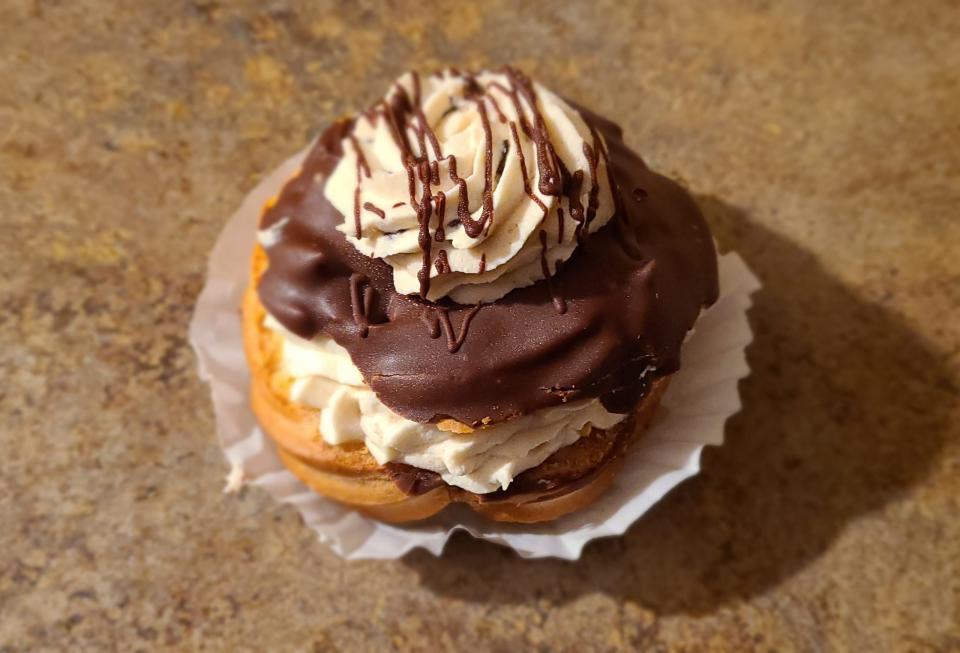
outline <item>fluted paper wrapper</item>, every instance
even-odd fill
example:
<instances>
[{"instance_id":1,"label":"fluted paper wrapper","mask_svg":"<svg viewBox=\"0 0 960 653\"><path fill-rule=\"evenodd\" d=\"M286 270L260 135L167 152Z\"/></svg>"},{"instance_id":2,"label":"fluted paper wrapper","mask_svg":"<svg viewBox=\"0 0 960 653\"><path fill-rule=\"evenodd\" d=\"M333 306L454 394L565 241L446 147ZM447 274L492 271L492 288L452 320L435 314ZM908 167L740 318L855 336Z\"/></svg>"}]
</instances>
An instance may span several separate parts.
<instances>
[{"instance_id":1,"label":"fluted paper wrapper","mask_svg":"<svg viewBox=\"0 0 960 653\"><path fill-rule=\"evenodd\" d=\"M510 547L523 557L577 559L586 543L596 538L621 534L677 484L698 473L703 446L722 444L725 420L741 408L737 383L749 373L744 350L753 337L746 317L751 295L760 285L738 255L730 252L720 258L720 298L702 315L683 347L682 369L674 375L651 427L632 448L612 487L600 500L583 510L550 523L529 525L504 524L486 520L464 506L452 505L430 520L402 526L381 523L312 492L283 467L272 442L260 429L249 404L249 372L243 351L240 303L249 278L250 259L261 209L297 171L307 151L303 150L271 173L246 198L224 228L212 251L206 284L198 300L190 329L190 341L198 356L200 377L210 383L219 442L231 467L226 488L229 492L247 484L261 487L278 501L294 505L320 540L346 559L396 559L418 546L438 556L454 531L465 530L475 537Z\"/></svg>"}]
</instances>

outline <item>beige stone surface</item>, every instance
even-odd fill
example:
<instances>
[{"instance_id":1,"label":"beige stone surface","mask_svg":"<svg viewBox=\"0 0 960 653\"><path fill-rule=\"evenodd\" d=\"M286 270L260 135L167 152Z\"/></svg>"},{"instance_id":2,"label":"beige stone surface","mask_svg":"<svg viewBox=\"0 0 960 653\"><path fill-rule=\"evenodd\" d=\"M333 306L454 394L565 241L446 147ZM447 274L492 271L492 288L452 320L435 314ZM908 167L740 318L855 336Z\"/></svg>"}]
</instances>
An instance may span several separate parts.
<instances>
[{"instance_id":1,"label":"beige stone surface","mask_svg":"<svg viewBox=\"0 0 960 653\"><path fill-rule=\"evenodd\" d=\"M345 3L225 1L69 2L6 0L0 12L0 651L383 651L387 650L558 651L960 651L960 7L954 2L597 2L461 3ZM745 410L729 423L727 445L707 452L704 473L672 493L624 537L590 545L579 563L524 561L494 546L456 537L441 560L419 553L399 562L345 563L316 542L294 513L253 488L235 497L220 494L226 467L214 440L212 411L184 335L210 248L224 220L256 181L332 118L373 100L404 69L449 63L478 67L511 61L559 91L619 120L651 165L682 178L700 199L723 247L738 249L766 284L751 315L758 335L748 354L755 373L742 386Z\"/></svg>"}]
</instances>

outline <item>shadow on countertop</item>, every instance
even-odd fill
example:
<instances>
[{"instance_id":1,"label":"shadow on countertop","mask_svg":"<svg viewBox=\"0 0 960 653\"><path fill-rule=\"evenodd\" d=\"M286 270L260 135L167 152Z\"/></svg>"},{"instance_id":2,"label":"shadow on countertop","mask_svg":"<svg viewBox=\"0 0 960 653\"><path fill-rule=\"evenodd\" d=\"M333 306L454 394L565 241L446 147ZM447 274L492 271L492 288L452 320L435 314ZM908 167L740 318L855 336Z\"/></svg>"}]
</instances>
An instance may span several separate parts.
<instances>
[{"instance_id":1,"label":"shadow on countertop","mask_svg":"<svg viewBox=\"0 0 960 653\"><path fill-rule=\"evenodd\" d=\"M712 197L698 197L698 201L723 247L737 250L764 284L749 315L757 337L747 352L753 374L740 385L745 409L728 422L725 446L706 449L702 473L668 495L623 536L588 544L580 561L522 560L509 550L457 534L439 559L418 550L403 561L418 573L421 583L439 594L477 602L516 603L544 599L561 604L594 591L635 600L660 613L708 613L729 602L761 593L801 570L820 555L853 519L883 507L923 478L944 445L953 388L940 356L884 306L865 302L827 274L814 256Z\"/></svg>"}]
</instances>

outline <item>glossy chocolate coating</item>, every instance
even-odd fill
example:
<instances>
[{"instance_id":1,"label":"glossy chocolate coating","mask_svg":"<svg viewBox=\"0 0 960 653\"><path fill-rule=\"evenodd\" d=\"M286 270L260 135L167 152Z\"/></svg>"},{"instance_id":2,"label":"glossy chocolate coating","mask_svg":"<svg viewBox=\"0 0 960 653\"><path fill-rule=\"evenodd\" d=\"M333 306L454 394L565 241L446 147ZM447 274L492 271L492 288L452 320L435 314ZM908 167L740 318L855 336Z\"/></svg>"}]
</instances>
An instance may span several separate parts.
<instances>
[{"instance_id":1,"label":"glossy chocolate coating","mask_svg":"<svg viewBox=\"0 0 960 653\"><path fill-rule=\"evenodd\" d=\"M549 278L480 307L457 305L446 300L431 302L395 292L390 265L359 253L335 227L345 219L325 198L324 184L342 155L342 144L352 128L349 120L337 122L325 131L308 156L300 173L285 186L276 203L265 212L261 227L266 228L286 218L278 241L267 249L269 265L259 284L259 295L267 310L288 329L306 339L324 333L343 346L381 401L397 414L422 423L450 417L468 424L496 422L571 400L599 397L609 411L629 413L645 393L652 378L678 370L681 344L702 308L714 302L718 293L716 253L710 232L696 204L678 184L651 171L623 142L621 130L613 123L581 109L584 119L604 137L617 204L616 215L601 229L582 238L574 254ZM565 311L557 311L557 296L562 298Z\"/></svg>"}]
</instances>

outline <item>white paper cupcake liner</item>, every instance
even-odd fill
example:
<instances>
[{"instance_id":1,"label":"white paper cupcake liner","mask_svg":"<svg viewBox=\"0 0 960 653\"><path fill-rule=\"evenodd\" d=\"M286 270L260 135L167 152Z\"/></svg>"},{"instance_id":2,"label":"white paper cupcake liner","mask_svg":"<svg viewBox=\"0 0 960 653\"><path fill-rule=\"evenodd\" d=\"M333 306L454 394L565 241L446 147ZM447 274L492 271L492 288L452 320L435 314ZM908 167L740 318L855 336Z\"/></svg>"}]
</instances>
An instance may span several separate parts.
<instances>
[{"instance_id":1,"label":"white paper cupcake liner","mask_svg":"<svg viewBox=\"0 0 960 653\"><path fill-rule=\"evenodd\" d=\"M737 383L749 373L744 350L753 338L747 316L751 294L761 286L738 255L731 252L720 257L720 296L715 305L703 313L683 348L682 368L672 379L653 424L633 448L610 490L590 507L550 523L531 525L504 524L486 520L462 505L452 505L433 518L410 526L389 525L369 518L312 492L283 467L272 443L261 431L249 405L249 372L243 351L240 302L248 281L250 255L262 206L294 175L307 152L306 148L279 166L251 192L225 226L212 251L206 284L200 295L190 327L190 341L198 356L200 377L210 383L219 442L231 466L226 491L234 491L245 483L261 487L277 500L294 505L322 542L346 559L397 559L418 546L438 556L454 531L465 530L473 536L508 546L524 557L577 559L586 543L600 537L620 535L677 484L700 471L700 454L705 445L723 443L724 422L741 408Z\"/></svg>"}]
</instances>

